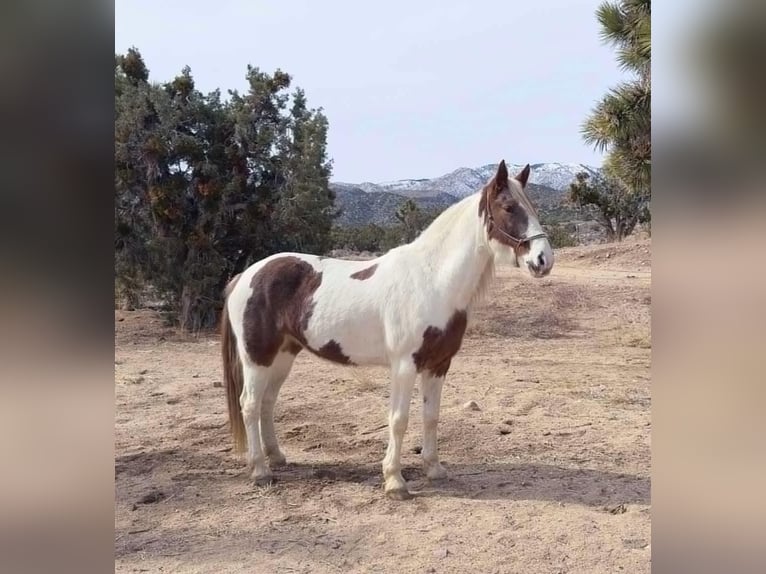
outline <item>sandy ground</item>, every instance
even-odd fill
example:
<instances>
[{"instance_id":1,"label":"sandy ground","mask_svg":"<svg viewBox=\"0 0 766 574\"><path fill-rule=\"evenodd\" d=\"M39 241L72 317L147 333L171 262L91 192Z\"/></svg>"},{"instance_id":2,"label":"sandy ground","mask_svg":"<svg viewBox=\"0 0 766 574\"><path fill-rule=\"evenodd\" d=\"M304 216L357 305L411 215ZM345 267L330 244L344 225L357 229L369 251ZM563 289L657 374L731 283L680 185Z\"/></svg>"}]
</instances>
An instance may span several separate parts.
<instances>
[{"instance_id":1,"label":"sandy ground","mask_svg":"<svg viewBox=\"0 0 766 574\"><path fill-rule=\"evenodd\" d=\"M302 352L283 388L276 410L277 432L289 465L275 470L276 485L256 489L245 476L243 460L231 451L216 335L191 338L166 327L152 311L116 312L115 389L117 412L115 434L115 559L117 572L308 572L644 573L650 571L650 241L561 249L552 276L536 281L510 267L500 269L489 300L481 307L447 378L442 403L438 447L451 479L442 483L427 483L420 466L421 412L416 390L403 456L404 474L416 496L408 502L394 502L383 497L380 463L385 451L388 384L385 368L340 368ZM473 399L481 410L466 410L463 405Z\"/></svg>"}]
</instances>

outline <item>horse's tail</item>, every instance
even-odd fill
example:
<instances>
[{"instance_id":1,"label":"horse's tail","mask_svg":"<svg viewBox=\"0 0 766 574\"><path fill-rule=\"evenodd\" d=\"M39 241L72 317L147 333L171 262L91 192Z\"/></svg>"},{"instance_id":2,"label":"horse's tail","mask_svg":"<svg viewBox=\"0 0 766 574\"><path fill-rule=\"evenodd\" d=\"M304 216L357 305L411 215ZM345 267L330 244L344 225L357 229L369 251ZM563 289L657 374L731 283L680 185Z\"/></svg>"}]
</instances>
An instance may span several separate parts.
<instances>
[{"instance_id":1,"label":"horse's tail","mask_svg":"<svg viewBox=\"0 0 766 574\"><path fill-rule=\"evenodd\" d=\"M243 452L247 445L246 433L239 400L243 389L243 370L238 354L236 337L232 329L228 311L228 298L239 275L227 286L221 321L223 372L224 382L226 389L230 431L234 440L234 444L236 452Z\"/></svg>"}]
</instances>

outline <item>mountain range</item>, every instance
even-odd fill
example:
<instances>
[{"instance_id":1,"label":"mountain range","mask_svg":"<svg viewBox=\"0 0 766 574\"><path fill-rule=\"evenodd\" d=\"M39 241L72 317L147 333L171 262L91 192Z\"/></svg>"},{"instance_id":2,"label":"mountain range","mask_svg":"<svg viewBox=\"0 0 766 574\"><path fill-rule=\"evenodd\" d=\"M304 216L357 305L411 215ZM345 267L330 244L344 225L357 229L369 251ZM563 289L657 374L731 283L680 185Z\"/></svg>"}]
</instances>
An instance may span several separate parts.
<instances>
[{"instance_id":1,"label":"mountain range","mask_svg":"<svg viewBox=\"0 0 766 574\"><path fill-rule=\"evenodd\" d=\"M378 183L365 182L359 183L330 182L330 188L336 193L336 204L342 211L337 221L340 226L352 226L368 224L389 225L396 223L395 213L398 206L409 198L415 201L421 209L442 209L479 190L495 173L498 164L489 164L474 168L459 168L447 174L431 179L407 179ZM527 192L539 211L556 219L565 219L576 216L576 211L564 202L570 184L578 173L583 171L595 176L601 169L582 164L568 163L532 163ZM516 174L522 169L523 165L508 164L509 173Z\"/></svg>"}]
</instances>

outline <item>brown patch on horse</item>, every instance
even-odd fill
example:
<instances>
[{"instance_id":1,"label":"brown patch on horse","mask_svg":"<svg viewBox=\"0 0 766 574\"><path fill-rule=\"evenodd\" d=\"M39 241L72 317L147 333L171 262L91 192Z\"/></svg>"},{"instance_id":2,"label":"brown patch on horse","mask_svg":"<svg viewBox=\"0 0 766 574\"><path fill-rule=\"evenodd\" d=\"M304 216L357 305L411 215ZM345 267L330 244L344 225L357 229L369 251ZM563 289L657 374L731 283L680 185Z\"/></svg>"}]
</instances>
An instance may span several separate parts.
<instances>
[{"instance_id":1,"label":"brown patch on horse","mask_svg":"<svg viewBox=\"0 0 766 574\"><path fill-rule=\"evenodd\" d=\"M489 237L507 246L515 248L517 255L522 255L528 251L529 247L527 242L517 246L514 242L500 231L501 230L515 238L523 238L527 232L528 224L528 215L521 203L510 191L507 168L502 160L495 176L482 190L479 205L479 215L483 220L487 229ZM516 178L525 186L529 173L528 164ZM488 209L491 210L492 219L490 219Z\"/></svg>"},{"instance_id":2,"label":"brown patch on horse","mask_svg":"<svg viewBox=\"0 0 766 574\"><path fill-rule=\"evenodd\" d=\"M344 354L341 346L336 340L331 340L314 352L321 357L336 363L351 365L353 364L348 356Z\"/></svg>"},{"instance_id":3,"label":"brown patch on horse","mask_svg":"<svg viewBox=\"0 0 766 574\"><path fill-rule=\"evenodd\" d=\"M412 355L418 373L427 369L434 377L441 377L445 376L450 366L452 357L459 351L467 324L467 315L465 309L454 312L443 329L435 326L430 326L423 332L423 341L420 348Z\"/></svg>"},{"instance_id":4,"label":"brown patch on horse","mask_svg":"<svg viewBox=\"0 0 766 574\"><path fill-rule=\"evenodd\" d=\"M379 264L375 264L371 266L362 270L356 272L350 275L351 278L359 280L365 280L370 278L375 272L378 265Z\"/></svg>"},{"instance_id":5,"label":"brown patch on horse","mask_svg":"<svg viewBox=\"0 0 766 574\"><path fill-rule=\"evenodd\" d=\"M293 339L286 339L283 345L280 350L282 352L286 352L297 356L302 349L303 349L302 345Z\"/></svg>"},{"instance_id":6,"label":"brown patch on horse","mask_svg":"<svg viewBox=\"0 0 766 574\"><path fill-rule=\"evenodd\" d=\"M269 261L254 275L251 281L252 293L246 304L243 323L245 347L250 358L258 365L270 366L288 336L306 347L305 331L313 309L313 295L322 282L322 273L316 271L309 263L293 256L285 256Z\"/></svg>"}]
</instances>

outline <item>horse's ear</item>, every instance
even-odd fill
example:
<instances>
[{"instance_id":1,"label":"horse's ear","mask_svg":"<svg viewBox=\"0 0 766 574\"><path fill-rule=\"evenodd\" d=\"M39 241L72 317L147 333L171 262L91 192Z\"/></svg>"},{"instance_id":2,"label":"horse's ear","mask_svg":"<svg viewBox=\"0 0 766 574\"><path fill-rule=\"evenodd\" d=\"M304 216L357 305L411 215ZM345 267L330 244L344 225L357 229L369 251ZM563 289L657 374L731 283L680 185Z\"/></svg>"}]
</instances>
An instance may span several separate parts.
<instances>
[{"instance_id":1,"label":"horse's ear","mask_svg":"<svg viewBox=\"0 0 766 574\"><path fill-rule=\"evenodd\" d=\"M530 172L530 166L528 163L519 173L519 174L515 176L515 179L521 183L522 187L526 187L526 186Z\"/></svg>"},{"instance_id":2,"label":"horse's ear","mask_svg":"<svg viewBox=\"0 0 766 574\"><path fill-rule=\"evenodd\" d=\"M496 174L494 178L495 187L497 191L504 189L508 187L508 172L507 167L504 160L501 160Z\"/></svg>"}]
</instances>

